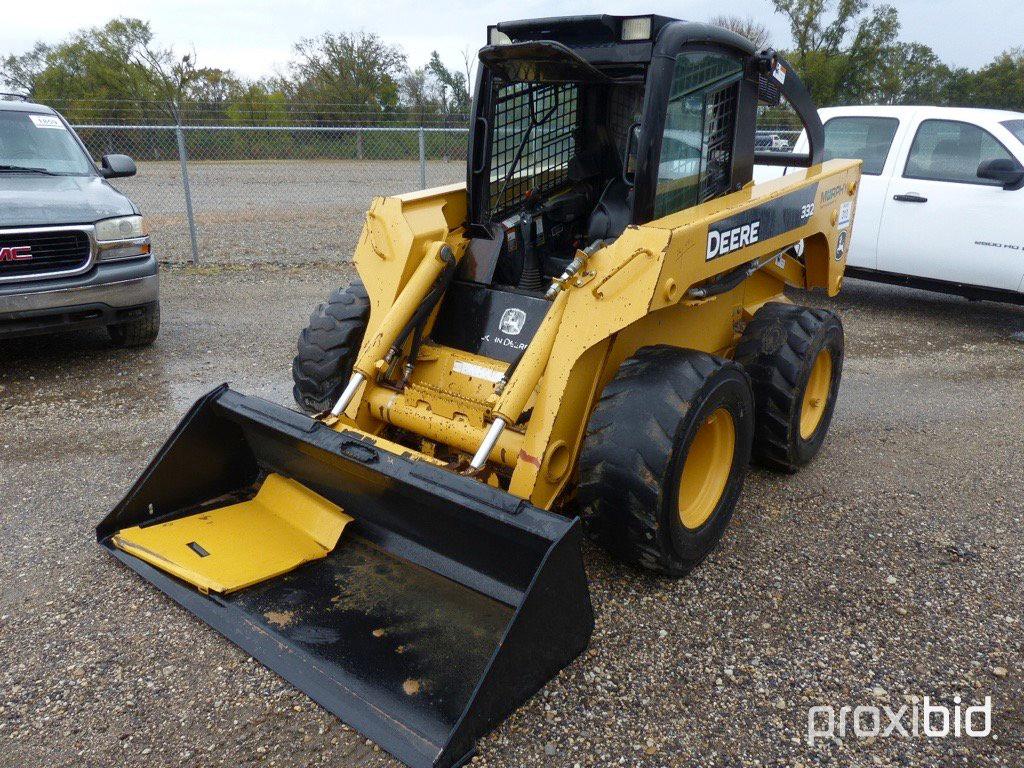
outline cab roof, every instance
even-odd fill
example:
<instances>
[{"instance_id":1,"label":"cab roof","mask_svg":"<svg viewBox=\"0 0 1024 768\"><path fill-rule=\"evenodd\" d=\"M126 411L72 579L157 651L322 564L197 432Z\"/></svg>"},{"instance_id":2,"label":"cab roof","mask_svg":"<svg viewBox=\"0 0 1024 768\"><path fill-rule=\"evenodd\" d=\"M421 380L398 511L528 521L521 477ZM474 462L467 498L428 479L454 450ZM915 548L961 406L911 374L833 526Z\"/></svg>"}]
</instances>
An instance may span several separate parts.
<instances>
[{"instance_id":1,"label":"cab roof","mask_svg":"<svg viewBox=\"0 0 1024 768\"><path fill-rule=\"evenodd\" d=\"M600 14L540 18L501 22L493 26L516 42L541 39L558 41L570 47L619 44L624 41L622 35L624 22L633 19L650 19L650 31L649 40L656 38L661 29L668 24L680 20L675 18L651 14L641 15L619 16Z\"/></svg>"},{"instance_id":2,"label":"cab roof","mask_svg":"<svg viewBox=\"0 0 1024 768\"><path fill-rule=\"evenodd\" d=\"M753 44L745 38L721 27L654 14L618 16L604 14L555 17L501 22L488 27L486 50L507 45L543 44L559 46L572 51L575 57L595 65L626 66L647 65L660 53L686 42L717 43L749 55L755 52Z\"/></svg>"}]
</instances>

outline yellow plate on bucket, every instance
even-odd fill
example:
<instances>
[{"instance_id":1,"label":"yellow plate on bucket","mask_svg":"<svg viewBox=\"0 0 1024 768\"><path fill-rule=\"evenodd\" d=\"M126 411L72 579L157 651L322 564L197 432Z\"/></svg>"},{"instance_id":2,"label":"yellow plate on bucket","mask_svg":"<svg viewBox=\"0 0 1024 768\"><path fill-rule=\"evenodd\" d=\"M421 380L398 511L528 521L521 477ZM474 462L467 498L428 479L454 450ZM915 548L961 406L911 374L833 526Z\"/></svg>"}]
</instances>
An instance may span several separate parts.
<instances>
[{"instance_id":1,"label":"yellow plate on bucket","mask_svg":"<svg viewBox=\"0 0 1024 768\"><path fill-rule=\"evenodd\" d=\"M112 539L118 548L194 585L202 592L229 593L285 573L304 563L324 557L334 549L346 525L353 519L339 507L295 481L275 474L267 476L255 497L251 500L144 527L137 526L121 530Z\"/></svg>"}]
</instances>

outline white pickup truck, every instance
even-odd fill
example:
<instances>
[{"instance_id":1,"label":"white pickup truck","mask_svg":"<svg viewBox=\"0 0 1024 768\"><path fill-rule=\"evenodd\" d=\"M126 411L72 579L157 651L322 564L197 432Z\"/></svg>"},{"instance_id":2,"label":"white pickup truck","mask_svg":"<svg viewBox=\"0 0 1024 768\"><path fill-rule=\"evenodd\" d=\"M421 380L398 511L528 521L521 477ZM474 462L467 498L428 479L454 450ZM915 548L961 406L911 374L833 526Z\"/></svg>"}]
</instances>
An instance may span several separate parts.
<instances>
[{"instance_id":1,"label":"white pickup truck","mask_svg":"<svg viewBox=\"0 0 1024 768\"><path fill-rule=\"evenodd\" d=\"M858 197L856 225L848 258L847 275L972 297L1024 304L1024 113L979 109L871 106L826 108L819 111L825 128L825 158L858 158L864 161L862 181ZM785 172L778 168L758 167L755 177L759 182ZM795 154L807 153L807 137L802 135L793 148Z\"/></svg>"}]
</instances>

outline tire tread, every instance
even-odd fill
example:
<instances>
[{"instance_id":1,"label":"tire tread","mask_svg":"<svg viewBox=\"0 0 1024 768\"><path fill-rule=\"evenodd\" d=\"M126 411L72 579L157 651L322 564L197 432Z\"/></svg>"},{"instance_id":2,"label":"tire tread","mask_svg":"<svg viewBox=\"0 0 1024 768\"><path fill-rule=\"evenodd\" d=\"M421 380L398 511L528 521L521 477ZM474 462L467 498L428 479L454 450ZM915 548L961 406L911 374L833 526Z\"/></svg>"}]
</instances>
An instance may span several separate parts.
<instances>
[{"instance_id":1,"label":"tire tread","mask_svg":"<svg viewBox=\"0 0 1024 768\"><path fill-rule=\"evenodd\" d=\"M802 466L795 453L795 442L800 436L793 434L793 413L802 403L800 374L816 336L827 326L841 323L836 315L828 310L784 303L773 302L764 305L756 314L745 330L736 349L735 360L746 369L752 380L755 400L755 434L753 457L761 466L790 474ZM840 357L835 375L840 375L842 361ZM779 344L779 334L785 335Z\"/></svg>"},{"instance_id":2,"label":"tire tread","mask_svg":"<svg viewBox=\"0 0 1024 768\"><path fill-rule=\"evenodd\" d=\"M347 381L364 336L369 316L370 302L364 284L357 278L345 288L335 289L326 301L318 305L311 315L307 327L300 333L297 344L297 353L292 362L293 392L296 403L310 412L321 412L331 407Z\"/></svg>"},{"instance_id":3,"label":"tire tread","mask_svg":"<svg viewBox=\"0 0 1024 768\"><path fill-rule=\"evenodd\" d=\"M113 344L119 347L134 347L147 346L153 343L158 338L161 322L159 304L154 309L142 318L125 323L108 326L108 334Z\"/></svg>"},{"instance_id":4,"label":"tire tread","mask_svg":"<svg viewBox=\"0 0 1024 768\"><path fill-rule=\"evenodd\" d=\"M681 576L697 565L700 560L684 562L665 548L667 532L662 530L658 519L663 481L672 461L677 427L710 376L723 367L735 364L703 353L661 345L642 348L626 361L605 388L587 426L580 461L581 482L577 494L583 527L588 537L623 560L664 575Z\"/></svg>"}]
</instances>

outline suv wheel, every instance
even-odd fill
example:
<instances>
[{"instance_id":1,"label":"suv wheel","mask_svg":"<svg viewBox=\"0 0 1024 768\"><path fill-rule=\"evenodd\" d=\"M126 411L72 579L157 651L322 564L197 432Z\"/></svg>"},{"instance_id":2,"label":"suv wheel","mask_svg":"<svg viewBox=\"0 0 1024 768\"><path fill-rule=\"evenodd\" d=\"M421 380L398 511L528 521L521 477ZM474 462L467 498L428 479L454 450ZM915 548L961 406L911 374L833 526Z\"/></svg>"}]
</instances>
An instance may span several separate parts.
<instances>
[{"instance_id":1,"label":"suv wheel","mask_svg":"<svg viewBox=\"0 0 1024 768\"><path fill-rule=\"evenodd\" d=\"M160 325L160 309L158 304L142 318L123 323L106 326L108 333L113 344L118 347L130 347L147 346L153 343L158 336Z\"/></svg>"}]
</instances>

